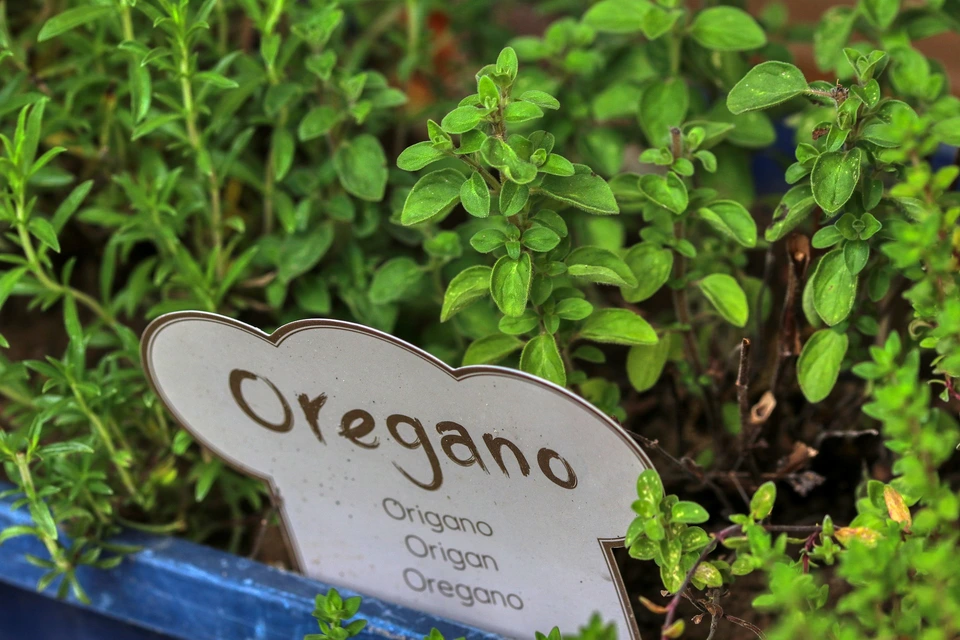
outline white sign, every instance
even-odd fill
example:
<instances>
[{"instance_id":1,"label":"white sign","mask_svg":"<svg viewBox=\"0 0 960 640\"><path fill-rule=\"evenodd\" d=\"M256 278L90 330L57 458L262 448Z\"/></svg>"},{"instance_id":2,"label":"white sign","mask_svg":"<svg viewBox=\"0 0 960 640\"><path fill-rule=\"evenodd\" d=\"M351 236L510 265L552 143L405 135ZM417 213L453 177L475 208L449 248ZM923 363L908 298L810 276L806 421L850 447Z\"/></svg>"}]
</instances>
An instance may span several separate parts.
<instances>
[{"instance_id":1,"label":"white sign","mask_svg":"<svg viewBox=\"0 0 960 640\"><path fill-rule=\"evenodd\" d=\"M565 633L575 633L595 611L618 626L618 637L640 639L613 555L634 515L630 507L637 476L652 464L619 425L567 390L512 369L484 366L452 369L420 349L373 329L341 321L307 320L287 324L271 335L225 317L197 312L178 312L156 319L145 332L141 350L149 379L167 408L194 437L232 466L270 483L299 570L317 579L511 637L529 638L556 625Z\"/></svg>"}]
</instances>

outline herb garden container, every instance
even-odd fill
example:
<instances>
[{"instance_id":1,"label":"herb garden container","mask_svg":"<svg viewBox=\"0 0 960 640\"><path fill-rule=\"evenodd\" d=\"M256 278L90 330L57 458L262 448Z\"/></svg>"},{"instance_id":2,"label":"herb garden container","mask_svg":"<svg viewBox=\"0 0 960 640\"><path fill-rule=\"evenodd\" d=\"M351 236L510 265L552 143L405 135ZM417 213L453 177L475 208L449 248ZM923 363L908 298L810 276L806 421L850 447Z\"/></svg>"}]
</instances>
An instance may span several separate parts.
<instances>
[{"instance_id":1,"label":"herb garden container","mask_svg":"<svg viewBox=\"0 0 960 640\"><path fill-rule=\"evenodd\" d=\"M142 548L111 570L80 569L79 577L92 602L85 606L71 594L66 600L56 600L54 587L37 593L37 581L46 570L29 563L27 556L43 556L43 547L35 538L23 536L9 540L0 547L0 640L69 637L79 640L152 640L171 639L194 640L296 640L317 630L312 614L316 594L328 592L329 585L221 551L175 538L130 532L117 541ZM432 628L438 628L448 638L464 637L493 640L496 636L365 596L360 613L369 620L361 638L419 639ZM32 524L27 511L11 509L12 500L0 500L0 531L11 526Z\"/></svg>"}]
</instances>

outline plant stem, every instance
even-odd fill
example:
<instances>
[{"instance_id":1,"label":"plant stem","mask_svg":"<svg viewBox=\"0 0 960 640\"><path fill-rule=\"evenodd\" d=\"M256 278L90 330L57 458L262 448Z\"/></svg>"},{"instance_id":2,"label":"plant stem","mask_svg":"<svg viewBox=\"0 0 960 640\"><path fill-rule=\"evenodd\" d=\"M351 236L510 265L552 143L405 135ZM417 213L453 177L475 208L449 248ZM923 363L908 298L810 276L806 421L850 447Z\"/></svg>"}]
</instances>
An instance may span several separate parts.
<instances>
[{"instance_id":1,"label":"plant stem","mask_svg":"<svg viewBox=\"0 0 960 640\"><path fill-rule=\"evenodd\" d=\"M34 503L41 502L37 495L27 460L23 453L18 453L15 457L15 464L21 479L22 488L29 502ZM39 527L36 535L41 540L51 557L51 560L62 570L68 569L69 565L63 557L57 544L56 540L44 534Z\"/></svg>"},{"instance_id":2,"label":"plant stem","mask_svg":"<svg viewBox=\"0 0 960 640\"><path fill-rule=\"evenodd\" d=\"M117 449L109 432L100 417L90 409L81 393L75 386L71 385L71 388L81 410L94 427L94 430L109 452L112 462L116 468L123 484L134 500L140 502L140 495L127 469L116 462L115 458L117 453ZM129 444L124 449L130 452Z\"/></svg>"},{"instance_id":3,"label":"plant stem","mask_svg":"<svg viewBox=\"0 0 960 640\"><path fill-rule=\"evenodd\" d=\"M670 602L666 607L667 613L666 618L661 628L663 633L668 630L676 618L678 608L686 590L689 586L697 569L716 548L723 541L742 532L742 525L734 524L723 529L715 534L710 543L703 549L695 562L688 571L680 587L674 594ZM798 533L811 534L821 530L820 525L765 525L764 529L769 532L786 533ZM669 640L668 636L662 635L661 640Z\"/></svg>"},{"instance_id":4,"label":"plant stem","mask_svg":"<svg viewBox=\"0 0 960 640\"><path fill-rule=\"evenodd\" d=\"M181 37L180 42L180 67L182 99L189 143L197 156L198 166L202 156L207 155L203 147L203 141L198 129L197 121L198 117L192 89L189 59L190 52L185 38ZM217 275L222 277L223 273L222 253L223 249L222 218L221 202L218 179L210 157L205 160L209 165L207 169L207 176L210 184L211 224L211 232Z\"/></svg>"},{"instance_id":5,"label":"plant stem","mask_svg":"<svg viewBox=\"0 0 960 640\"><path fill-rule=\"evenodd\" d=\"M465 154L461 159L481 174L481 175L487 183L494 191L494 193L499 193L502 187L501 183L485 168L477 161L473 158Z\"/></svg>"},{"instance_id":6,"label":"plant stem","mask_svg":"<svg viewBox=\"0 0 960 640\"><path fill-rule=\"evenodd\" d=\"M90 296L69 286L62 285L48 276L39 260L26 225L26 218L24 208L17 204L18 234L27 263L28 267L39 283L49 290L64 295L70 295L93 312L111 327L116 328L117 322L110 312Z\"/></svg>"},{"instance_id":7,"label":"plant stem","mask_svg":"<svg viewBox=\"0 0 960 640\"><path fill-rule=\"evenodd\" d=\"M662 633L667 631L676 618L678 608L684 593L690 584L697 568L716 548L725 539L741 531L741 525L732 525L717 533L711 541L701 552L699 556L687 573L680 587L675 593L667 607L667 613L666 618L662 626ZM668 635L662 635L661 640L669 640Z\"/></svg>"},{"instance_id":8,"label":"plant stem","mask_svg":"<svg viewBox=\"0 0 960 640\"><path fill-rule=\"evenodd\" d=\"M128 3L124 0L121 4L121 19L123 35L125 41L134 41L135 39L133 28L131 12Z\"/></svg>"},{"instance_id":9,"label":"plant stem","mask_svg":"<svg viewBox=\"0 0 960 640\"><path fill-rule=\"evenodd\" d=\"M750 425L749 387L750 367L750 359L751 343L749 339L743 338L741 344L740 360L736 382L736 386L742 437L745 436Z\"/></svg>"}]
</instances>

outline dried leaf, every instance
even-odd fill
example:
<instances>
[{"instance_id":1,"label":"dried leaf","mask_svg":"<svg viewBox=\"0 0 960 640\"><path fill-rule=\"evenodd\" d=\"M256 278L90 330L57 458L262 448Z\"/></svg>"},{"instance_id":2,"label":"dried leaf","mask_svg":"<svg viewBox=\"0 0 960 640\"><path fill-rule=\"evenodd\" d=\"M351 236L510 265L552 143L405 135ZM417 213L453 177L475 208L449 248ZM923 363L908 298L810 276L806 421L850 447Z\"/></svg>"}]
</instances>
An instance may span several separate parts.
<instances>
[{"instance_id":1,"label":"dried leaf","mask_svg":"<svg viewBox=\"0 0 960 640\"><path fill-rule=\"evenodd\" d=\"M897 490L888 484L884 488L883 495L890 517L898 523L904 524L904 530L909 532L912 522L911 514L903 498Z\"/></svg>"},{"instance_id":2,"label":"dried leaf","mask_svg":"<svg viewBox=\"0 0 960 640\"><path fill-rule=\"evenodd\" d=\"M640 603L647 609L653 613L657 614L662 615L666 614L669 610L668 608L657 604L646 598L640 595L639 599Z\"/></svg>"}]
</instances>

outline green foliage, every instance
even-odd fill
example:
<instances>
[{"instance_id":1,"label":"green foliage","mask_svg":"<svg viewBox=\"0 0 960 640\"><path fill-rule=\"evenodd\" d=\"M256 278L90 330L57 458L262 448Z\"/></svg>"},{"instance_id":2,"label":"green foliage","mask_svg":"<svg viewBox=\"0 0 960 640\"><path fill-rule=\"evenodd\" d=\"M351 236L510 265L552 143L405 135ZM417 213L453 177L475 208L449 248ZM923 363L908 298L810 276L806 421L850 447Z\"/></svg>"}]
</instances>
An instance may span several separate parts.
<instances>
[{"instance_id":1,"label":"green foliage","mask_svg":"<svg viewBox=\"0 0 960 640\"><path fill-rule=\"evenodd\" d=\"M841 78L837 85L806 81L801 71L785 61L769 61L750 69L726 97L729 110L737 115L782 105L797 106L797 162L786 169L787 182L797 184L784 195L764 238L770 243L786 239L791 259L801 266L810 261L811 248L825 251L812 267L803 292L803 309L814 331L807 333L797 361L797 382L807 402L824 402L848 371L864 380L863 422L877 428L892 457L892 480L865 479L856 496L856 514L846 526L836 526L827 514L815 526L773 525L766 520L775 513L776 484L764 482L749 501L749 514L729 515L732 526L698 537L702 553L689 553L670 539L684 533L665 506L680 499L666 494L655 471L640 476L634 510L639 514L626 534L632 556L657 562L666 591L676 595L666 607L644 600L649 610L666 615L661 637L680 637L685 629L675 613L684 590L702 614L725 617L714 608L721 589L735 588L737 576L764 572L769 591L753 600L752 608L774 617L766 638L954 637L960 628L958 580L941 562L958 552L957 522L960 517L960 493L939 475L955 452L960 426L945 404L956 400L955 381L960 360L957 232L960 200L950 189L960 172L955 166L932 170L928 158L938 145L952 141L947 131L960 111L960 101L949 94L942 70L914 49L908 38L945 3L910 13L897 2L863 0L855 7L828 10L813 36L817 63ZM640 389L649 381L630 360L658 367L653 349L635 350L627 364ZM890 304L901 295L911 308L906 317ZM744 620L724 617L760 635L760 630ZM804 108L794 99L802 95L814 105ZM906 331L912 344L904 344L898 331ZM717 582L711 586L704 578L716 572ZM680 201L663 196L660 204ZM751 429L749 414L742 424Z\"/></svg>"},{"instance_id":2,"label":"green foliage","mask_svg":"<svg viewBox=\"0 0 960 640\"><path fill-rule=\"evenodd\" d=\"M318 620L322 633L305 635L303 640L344 640L359 635L367 624L367 620L361 617L356 617L362 605L362 598L357 596L344 600L336 589L331 588L326 594L317 594L314 615ZM587 623L580 628L577 634L562 636L559 629L555 627L547 634L535 631L534 640L616 640L616 628L614 624L605 623L598 615L594 615ZM445 640L445 636L436 628L432 628L428 634L423 636L423 640ZM344 626L345 621L354 618Z\"/></svg>"},{"instance_id":3,"label":"green foliage","mask_svg":"<svg viewBox=\"0 0 960 640\"><path fill-rule=\"evenodd\" d=\"M315 608L313 615L317 620L321 630L321 634L309 634L304 636L304 640L344 640L359 635L367 624L367 620L360 618L349 621L356 616L361 605L362 597L356 596L344 600L336 589L331 588L327 594L318 594L315 599Z\"/></svg>"},{"instance_id":4,"label":"green foliage","mask_svg":"<svg viewBox=\"0 0 960 640\"><path fill-rule=\"evenodd\" d=\"M27 534L43 541L48 557L30 559L47 570L38 586L86 597L75 576L79 566L110 568L131 550L106 542L123 525L217 541L236 552L252 537L241 523L271 517L260 482L234 474L175 427L149 389L140 367L137 335L146 321L169 310L196 309L243 317L267 329L311 314L350 320L396 334L453 366L503 364L569 388L630 428L655 452L635 407L658 407L649 424L676 423L678 468L718 496L709 508L667 492L655 471L640 476L627 543L631 557L657 564L670 603L642 602L665 617L661 637L685 635L679 601L691 600L698 616L718 615L720 598L748 573L768 587L752 604L770 618L768 638L954 637L960 630L955 559L960 499L945 470L960 435L954 415L960 366L958 167L930 164L938 144L960 145L960 100L951 95L944 66L922 54L913 42L957 27L960 11L955 0L870 0L829 9L814 28L793 25L779 3L749 15L741 2L617 0L548 6L555 19L541 35L517 37L487 18L503 3L468 0L447 14L438 3L246 0L66 0L37 13L30 3L0 3L0 188L0 306L11 321L0 338L1 462L32 524L0 531L0 541ZM849 420L861 402L863 431L880 434L891 477L864 479L844 527L819 513L798 524L778 524L777 492L810 479L790 466L834 432L827 419ZM785 163L786 194L758 195L750 164L777 136L776 121L794 129L796 151ZM316 600L322 638L344 640L360 633L359 601L332 592ZM835 84L807 80L786 45L812 41L815 62ZM580 637L609 639L613 628L593 619ZM792 441L813 421L822 435ZM726 613L718 617L753 631L751 622Z\"/></svg>"},{"instance_id":5,"label":"green foliage","mask_svg":"<svg viewBox=\"0 0 960 640\"><path fill-rule=\"evenodd\" d=\"M447 232L413 233L400 225L401 208L413 181L389 167L396 156L383 143L412 110L403 89L435 81L430 38L417 34L427 15L406 22L391 3L345 4L330 2L109 0L93 3L76 0L40 8L32 2L0 4L0 228L0 301L4 314L0 376L3 418L0 447L3 477L14 484L15 507L29 510L35 524L0 532L0 541L24 534L40 538L50 557L35 559L47 571L37 586L87 598L74 576L79 566L114 567L130 549L107 542L123 525L210 541L240 553L256 537L245 523L275 520L261 482L234 473L180 431L149 388L140 366L138 336L148 320L170 310L196 309L258 318L264 329L310 315L345 318L386 330L398 330L402 304L415 332L406 336L447 357L464 341L458 333L431 342L441 309L440 271L461 257L466 239ZM463 20L470 21L478 7L463 6ZM422 154L409 162L428 163Z\"/></svg>"}]
</instances>

